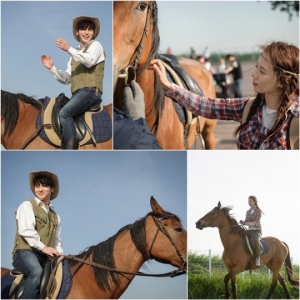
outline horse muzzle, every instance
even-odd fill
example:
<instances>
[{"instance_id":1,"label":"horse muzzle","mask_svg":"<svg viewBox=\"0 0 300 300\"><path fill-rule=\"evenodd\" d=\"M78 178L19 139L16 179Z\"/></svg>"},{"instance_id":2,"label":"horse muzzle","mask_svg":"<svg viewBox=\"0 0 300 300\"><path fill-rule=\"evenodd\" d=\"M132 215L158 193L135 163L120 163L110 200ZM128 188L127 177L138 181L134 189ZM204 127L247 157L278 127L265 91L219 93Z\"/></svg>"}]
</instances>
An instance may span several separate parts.
<instances>
[{"instance_id":1,"label":"horse muzzle","mask_svg":"<svg viewBox=\"0 0 300 300\"><path fill-rule=\"evenodd\" d=\"M200 220L196 222L196 228L201 230L205 228L206 226L207 228L207 226L206 222L204 222Z\"/></svg>"}]
</instances>

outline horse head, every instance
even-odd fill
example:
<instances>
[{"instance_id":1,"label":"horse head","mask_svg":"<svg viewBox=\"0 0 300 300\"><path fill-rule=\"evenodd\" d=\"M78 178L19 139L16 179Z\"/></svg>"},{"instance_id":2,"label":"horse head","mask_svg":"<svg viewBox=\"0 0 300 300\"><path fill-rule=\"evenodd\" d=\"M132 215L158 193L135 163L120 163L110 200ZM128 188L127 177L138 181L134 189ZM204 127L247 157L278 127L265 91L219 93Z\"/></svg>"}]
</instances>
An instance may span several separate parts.
<instances>
[{"instance_id":1,"label":"horse head","mask_svg":"<svg viewBox=\"0 0 300 300\"><path fill-rule=\"evenodd\" d=\"M196 222L196 228L200 229L201 230L207 227L218 227L220 223L220 218L219 218L222 211L221 208L221 204L219 200L218 205L218 206L213 209L201 218Z\"/></svg>"},{"instance_id":2,"label":"horse head","mask_svg":"<svg viewBox=\"0 0 300 300\"><path fill-rule=\"evenodd\" d=\"M187 247L187 233L185 229L181 223L179 218L175 215L171 213L164 211L161 207L153 197L151 197L150 202L153 213L149 214L148 220L151 224L150 229L147 233L147 237L148 243L150 250L150 257L162 263L168 263L176 267L186 269Z\"/></svg>"},{"instance_id":3,"label":"horse head","mask_svg":"<svg viewBox=\"0 0 300 300\"><path fill-rule=\"evenodd\" d=\"M159 36L157 22L157 6L155 1L148 1L144 2L136 1L115 1L114 4L114 48L114 91L116 88L117 82L119 77L125 77L129 80L126 76L122 76L128 69L131 66L138 74L145 70L150 60L154 58L158 50L159 44Z\"/></svg>"}]
</instances>

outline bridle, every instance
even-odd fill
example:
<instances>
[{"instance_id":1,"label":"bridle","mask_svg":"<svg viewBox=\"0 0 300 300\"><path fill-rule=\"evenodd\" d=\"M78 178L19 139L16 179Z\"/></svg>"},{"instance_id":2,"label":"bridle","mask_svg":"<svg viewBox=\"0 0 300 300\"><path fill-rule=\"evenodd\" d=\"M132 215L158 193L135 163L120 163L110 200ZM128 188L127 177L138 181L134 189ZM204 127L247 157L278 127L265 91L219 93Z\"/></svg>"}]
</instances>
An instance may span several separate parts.
<instances>
[{"instance_id":1,"label":"bridle","mask_svg":"<svg viewBox=\"0 0 300 300\"><path fill-rule=\"evenodd\" d=\"M217 214L216 212L216 216L211 220L205 224L205 227L209 227L219 215L220 211L219 210ZM198 220L201 221L201 220L202 219Z\"/></svg>"},{"instance_id":2,"label":"bridle","mask_svg":"<svg viewBox=\"0 0 300 300\"><path fill-rule=\"evenodd\" d=\"M154 223L157 227L157 230L150 247L150 255L152 255L151 252L152 249L157 236L159 231L163 232L168 238L175 249L177 253L183 264L182 266L182 270L183 268L186 263L186 261L184 257L179 249L173 239L169 233L166 229L165 225L163 223L164 218L157 218L153 216L152 215Z\"/></svg>"},{"instance_id":3,"label":"bridle","mask_svg":"<svg viewBox=\"0 0 300 300\"><path fill-rule=\"evenodd\" d=\"M145 37L147 37L147 32L149 27L151 23L151 15L152 11L156 11L158 9L157 8L156 4L152 1L148 4L148 8L146 20L141 39L138 46L137 45L136 55L131 65L128 66L123 73L118 76L120 78L124 78L125 80L125 85L129 85L131 81L136 79L136 73L138 61L139 61L142 54L143 48L143 42Z\"/></svg>"},{"instance_id":4,"label":"bridle","mask_svg":"<svg viewBox=\"0 0 300 300\"><path fill-rule=\"evenodd\" d=\"M166 235L174 247L179 257L182 262L182 267L181 267L177 269L166 273L156 274L149 274L141 272L135 272L137 273L119 270L99 264L89 260L79 258L73 255L66 255L64 256L65 258L73 260L98 268L113 272L123 275L135 275L139 276L158 277L175 277L181 275L186 274L184 267L187 263L184 257L174 241L170 235L162 221L165 219L161 218L157 218L153 216L152 215L154 223L157 227L157 230L152 241L149 252L150 252L150 258L153 259L151 252L159 231Z\"/></svg>"},{"instance_id":5,"label":"bridle","mask_svg":"<svg viewBox=\"0 0 300 300\"><path fill-rule=\"evenodd\" d=\"M205 224L205 227L209 227L219 215L220 213L220 209L217 214L216 212L216 216L211 220ZM228 225L226 226L222 225L224 226L219 226L219 228L230 227L239 227L244 228L247 232L247 228L246 230L245 226L239 224L237 225Z\"/></svg>"}]
</instances>

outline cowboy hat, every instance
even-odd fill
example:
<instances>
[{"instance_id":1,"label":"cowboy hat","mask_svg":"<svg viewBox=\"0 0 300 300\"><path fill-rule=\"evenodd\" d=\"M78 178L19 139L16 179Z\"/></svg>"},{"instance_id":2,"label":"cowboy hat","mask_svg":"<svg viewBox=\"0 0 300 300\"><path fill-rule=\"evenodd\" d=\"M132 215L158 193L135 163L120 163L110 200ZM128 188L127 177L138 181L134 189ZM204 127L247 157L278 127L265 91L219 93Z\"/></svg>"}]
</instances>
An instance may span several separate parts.
<instances>
[{"instance_id":1,"label":"cowboy hat","mask_svg":"<svg viewBox=\"0 0 300 300\"><path fill-rule=\"evenodd\" d=\"M54 190L51 194L50 200L52 200L56 198L58 194L59 190L59 184L58 177L54 174L48 171L36 171L38 172L33 172L29 174L29 179L30 187L34 195L35 193L35 184L34 182L36 177L41 176L49 178L53 183L53 186Z\"/></svg>"},{"instance_id":2,"label":"cowboy hat","mask_svg":"<svg viewBox=\"0 0 300 300\"><path fill-rule=\"evenodd\" d=\"M73 20L73 34L75 39L80 42L80 40L77 34L75 33L78 31L77 27L78 23L84 20L85 21L91 21L95 26L93 37L94 40L98 35L100 31L100 22L98 18L96 18L85 16L79 16Z\"/></svg>"}]
</instances>

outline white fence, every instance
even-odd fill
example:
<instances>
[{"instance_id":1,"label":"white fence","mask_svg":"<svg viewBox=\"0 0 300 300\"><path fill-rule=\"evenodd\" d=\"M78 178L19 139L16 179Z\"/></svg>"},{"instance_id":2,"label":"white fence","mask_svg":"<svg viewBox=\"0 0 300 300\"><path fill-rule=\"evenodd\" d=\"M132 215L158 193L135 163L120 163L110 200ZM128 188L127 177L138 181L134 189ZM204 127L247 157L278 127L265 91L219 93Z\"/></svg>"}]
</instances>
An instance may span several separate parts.
<instances>
[{"instance_id":1,"label":"white fence","mask_svg":"<svg viewBox=\"0 0 300 300\"><path fill-rule=\"evenodd\" d=\"M207 263L203 263L203 261L194 261L196 262L208 270L210 277L214 271L214 267L215 268L219 270L223 270L224 268L224 272L228 271L224 263L222 264L212 264L212 257L219 256L221 260L222 258L222 253L220 252L214 252L213 253L211 249L207 250L199 250L196 252L192 252L198 255L203 255L208 257L208 265ZM259 268L260 272L266 272L266 273L269 279L272 275L270 269L265 266L261 266L263 267ZM245 274L249 272L249 270L247 270L241 273L241 277L244 279L245 278ZM293 264L293 258L291 257L292 266ZM285 269L283 266L283 270L285 273ZM254 270L251 270L254 272L258 269Z\"/></svg>"}]
</instances>

